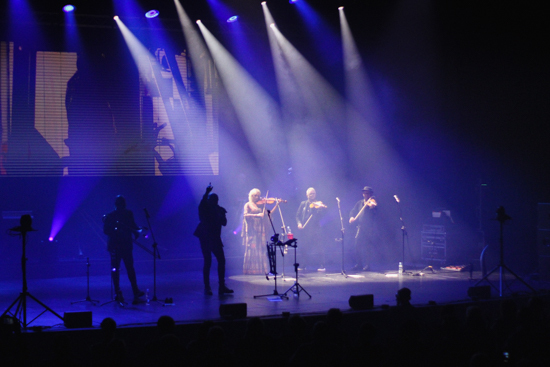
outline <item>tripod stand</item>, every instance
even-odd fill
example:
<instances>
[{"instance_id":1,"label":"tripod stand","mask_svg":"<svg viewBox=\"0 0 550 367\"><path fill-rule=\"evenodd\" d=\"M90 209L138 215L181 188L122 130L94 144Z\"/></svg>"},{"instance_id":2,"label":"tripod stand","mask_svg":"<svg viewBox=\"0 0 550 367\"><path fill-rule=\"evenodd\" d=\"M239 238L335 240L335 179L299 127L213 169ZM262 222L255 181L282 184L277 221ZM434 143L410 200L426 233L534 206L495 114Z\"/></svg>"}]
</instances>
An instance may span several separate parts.
<instances>
[{"instance_id":1,"label":"tripod stand","mask_svg":"<svg viewBox=\"0 0 550 367\"><path fill-rule=\"evenodd\" d=\"M500 255L499 264L488 273L479 280L474 286L476 286L483 281L487 281L492 287L499 291L499 296L502 297L503 296L504 270L508 271L511 274L533 292L536 292L536 290L526 283L522 278L517 275L509 268L504 264L504 257L503 234L503 226L506 221L512 218L506 214L504 207L500 206L496 211L497 215L496 219L500 224L500 236L499 240L500 244ZM498 270L499 272L499 288L497 288L487 279L491 274ZM505 288L509 288L507 284Z\"/></svg>"},{"instance_id":2,"label":"tripod stand","mask_svg":"<svg viewBox=\"0 0 550 367\"><path fill-rule=\"evenodd\" d=\"M341 274L345 277L347 278L348 276L345 271L344 267L345 263L345 259L344 242L345 244L344 237L344 233L345 229L340 205L340 199L337 197L336 199L338 203L338 209L340 218L341 228L341 237L340 239L336 239L337 242L341 242L342 253L341 266Z\"/></svg>"},{"instance_id":3,"label":"tripod stand","mask_svg":"<svg viewBox=\"0 0 550 367\"><path fill-rule=\"evenodd\" d=\"M50 312L61 320L64 321L63 317L62 317L35 297L28 292L26 273L26 236L28 231L34 231L31 226L32 220L30 215L23 215L21 218L21 226L19 227L12 228L11 231L20 233L22 240L22 256L21 260L22 272L22 292L6 310L2 315L3 316L9 314L18 319L24 329L35 320L46 312ZM27 323L27 297L29 297L45 309L37 316ZM11 314L10 310L17 304L15 312ZM28 223L24 223L26 220Z\"/></svg>"},{"instance_id":4,"label":"tripod stand","mask_svg":"<svg viewBox=\"0 0 550 367\"><path fill-rule=\"evenodd\" d=\"M298 271L299 263L297 263L297 254L296 256L297 250L296 239L292 239L294 240L287 241L289 247L294 247L294 266L296 278L294 285L289 288L284 294L285 298L288 292L292 291L295 295L299 296L301 291L305 292L311 299L313 297L299 284L298 279Z\"/></svg>"},{"instance_id":5,"label":"tripod stand","mask_svg":"<svg viewBox=\"0 0 550 367\"><path fill-rule=\"evenodd\" d=\"M84 302L91 302L95 307L95 305L100 302L97 300L92 300L90 296L90 271L89 273L90 264L89 257L87 257L87 264L86 262L87 269L86 273L87 277L87 295L85 299L78 301L71 302L71 304L74 304Z\"/></svg>"}]
</instances>

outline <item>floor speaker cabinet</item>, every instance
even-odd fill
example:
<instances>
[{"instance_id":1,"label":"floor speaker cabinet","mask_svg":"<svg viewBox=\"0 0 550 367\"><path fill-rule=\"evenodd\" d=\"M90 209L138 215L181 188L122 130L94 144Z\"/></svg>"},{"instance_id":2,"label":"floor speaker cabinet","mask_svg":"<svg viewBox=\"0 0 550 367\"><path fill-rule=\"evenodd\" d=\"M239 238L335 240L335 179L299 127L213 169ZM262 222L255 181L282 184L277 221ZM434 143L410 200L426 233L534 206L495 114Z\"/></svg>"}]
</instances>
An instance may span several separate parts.
<instances>
[{"instance_id":1,"label":"floor speaker cabinet","mask_svg":"<svg viewBox=\"0 0 550 367\"><path fill-rule=\"evenodd\" d=\"M350 307L354 310L361 310L372 309L374 305L374 299L372 294L368 294L364 295L351 295L348 301Z\"/></svg>"},{"instance_id":2,"label":"floor speaker cabinet","mask_svg":"<svg viewBox=\"0 0 550 367\"><path fill-rule=\"evenodd\" d=\"M76 312L65 312L63 318L65 327L70 328L87 328L92 327L92 311L82 311Z\"/></svg>"},{"instance_id":3,"label":"floor speaker cabinet","mask_svg":"<svg viewBox=\"0 0 550 367\"><path fill-rule=\"evenodd\" d=\"M247 317L247 303L235 303L233 304L220 304L219 309L220 316L224 319L242 319Z\"/></svg>"},{"instance_id":4,"label":"floor speaker cabinet","mask_svg":"<svg viewBox=\"0 0 550 367\"><path fill-rule=\"evenodd\" d=\"M487 299L491 298L491 286L487 285L483 286L476 286L468 288L468 292L467 290L468 295L472 300Z\"/></svg>"},{"instance_id":5,"label":"floor speaker cabinet","mask_svg":"<svg viewBox=\"0 0 550 367\"><path fill-rule=\"evenodd\" d=\"M421 259L430 262L436 261L439 262L445 262L447 258L447 236L445 226L439 225L429 225L425 224L421 233Z\"/></svg>"}]
</instances>

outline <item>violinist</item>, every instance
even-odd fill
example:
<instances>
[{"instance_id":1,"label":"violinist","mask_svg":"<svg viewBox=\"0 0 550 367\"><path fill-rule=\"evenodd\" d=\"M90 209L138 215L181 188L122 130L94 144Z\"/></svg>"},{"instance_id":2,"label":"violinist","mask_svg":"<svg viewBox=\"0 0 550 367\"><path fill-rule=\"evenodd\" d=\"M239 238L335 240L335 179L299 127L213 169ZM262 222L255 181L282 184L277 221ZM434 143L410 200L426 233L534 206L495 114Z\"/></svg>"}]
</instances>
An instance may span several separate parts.
<instances>
[{"instance_id":1,"label":"violinist","mask_svg":"<svg viewBox=\"0 0 550 367\"><path fill-rule=\"evenodd\" d=\"M301 202L296 214L298 232L296 236L299 240L301 257L301 269L305 270L308 266L317 265L317 271L325 271L325 254L324 243L321 239L320 219L324 214L327 207L320 201L316 201L316 191L313 187L309 187L306 192L307 200Z\"/></svg>"},{"instance_id":2,"label":"violinist","mask_svg":"<svg viewBox=\"0 0 550 367\"><path fill-rule=\"evenodd\" d=\"M373 194L373 190L370 186L365 186L362 191L363 199L359 200L351 211L350 216L349 223L357 226L357 229L355 237L355 265L351 270L358 271L363 270L365 271L369 269L369 261L371 261L374 248L375 236L375 220L376 216L377 202Z\"/></svg>"},{"instance_id":3,"label":"violinist","mask_svg":"<svg viewBox=\"0 0 550 367\"><path fill-rule=\"evenodd\" d=\"M244 206L244 210L243 229L242 234L245 251L243 266L243 274L259 274L264 275L269 272L269 268L266 243L267 236L266 231L268 220L267 209L272 213L283 200L272 198L262 198L260 190L255 188L249 192L248 201ZM269 209L268 205L276 204Z\"/></svg>"}]
</instances>

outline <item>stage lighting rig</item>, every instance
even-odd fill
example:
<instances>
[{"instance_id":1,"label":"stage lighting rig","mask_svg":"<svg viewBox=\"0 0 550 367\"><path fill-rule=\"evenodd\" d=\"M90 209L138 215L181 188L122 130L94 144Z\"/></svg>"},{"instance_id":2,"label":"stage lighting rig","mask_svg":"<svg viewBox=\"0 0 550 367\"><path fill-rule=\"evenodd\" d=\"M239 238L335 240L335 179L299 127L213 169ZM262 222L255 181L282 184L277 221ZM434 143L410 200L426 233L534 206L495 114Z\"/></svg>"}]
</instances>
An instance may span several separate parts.
<instances>
[{"instance_id":1,"label":"stage lighting rig","mask_svg":"<svg viewBox=\"0 0 550 367\"><path fill-rule=\"evenodd\" d=\"M146 13L145 12L145 17L150 19L153 18L157 17L159 14L159 12L160 11L152 9L154 10L151 10Z\"/></svg>"}]
</instances>

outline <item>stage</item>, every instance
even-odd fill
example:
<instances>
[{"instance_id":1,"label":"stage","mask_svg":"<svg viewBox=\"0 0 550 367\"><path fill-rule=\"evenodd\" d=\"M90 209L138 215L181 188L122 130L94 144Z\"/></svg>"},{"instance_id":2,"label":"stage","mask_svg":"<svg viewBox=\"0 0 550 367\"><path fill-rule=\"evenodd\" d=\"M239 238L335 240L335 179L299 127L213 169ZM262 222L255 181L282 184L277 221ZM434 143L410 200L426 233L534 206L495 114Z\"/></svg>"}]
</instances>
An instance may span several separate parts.
<instances>
[{"instance_id":1,"label":"stage","mask_svg":"<svg viewBox=\"0 0 550 367\"><path fill-rule=\"evenodd\" d=\"M276 285L274 276L244 275L233 272L228 274L227 285L236 292L232 295L218 296L214 270L211 275L214 296L204 296L200 259L195 259L193 266L181 260L169 260L169 268L157 263L156 290L157 301L152 300L155 295L153 269L153 262L143 261L137 263L138 284L143 291L148 290L150 301L132 305L131 289L123 268L121 276L121 285L127 304L123 306L111 301L110 276L98 274L106 264L94 264L90 277L90 298L98 302L84 301L87 297L87 276L69 276L46 279L31 279L27 280L29 293L63 318L65 312L92 311L92 328L97 328L102 320L108 316L116 320L118 327L153 326L161 315L169 315L179 324L195 323L207 320L219 320L219 304L247 303L247 317L266 317L279 316L285 313L306 315L311 314L324 314L331 308L338 308L344 312L351 310L348 301L351 295L361 295L372 294L374 298L374 310L396 305L395 294L398 289L406 287L412 290L412 304L417 306L450 304L469 302L468 289L476 284L481 277L481 271L452 271L420 264L405 264L405 275L397 276L397 267L375 266L372 271L351 272L347 270L343 275L339 266L328 267L325 272L313 271L299 271L298 280L303 290L298 295L291 289L295 283L293 268L287 259L284 276L279 274ZM33 321L45 308L27 297L27 322L29 330L66 330L63 321L48 310ZM19 295L22 288L22 279L0 280L0 306L4 312ZM522 294L533 293L519 281L513 281L513 276L505 271L505 279L510 281L503 295ZM498 271L478 285L493 285L491 292L493 298L499 298L499 275ZM531 279L525 279L528 284L538 291L544 291L549 284ZM239 258L229 258L227 263L239 263ZM274 295L276 290L279 295L286 294L288 299ZM173 303L165 303L167 298L171 298ZM86 263L75 264L82 268Z\"/></svg>"}]
</instances>

